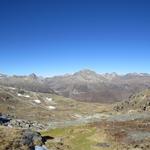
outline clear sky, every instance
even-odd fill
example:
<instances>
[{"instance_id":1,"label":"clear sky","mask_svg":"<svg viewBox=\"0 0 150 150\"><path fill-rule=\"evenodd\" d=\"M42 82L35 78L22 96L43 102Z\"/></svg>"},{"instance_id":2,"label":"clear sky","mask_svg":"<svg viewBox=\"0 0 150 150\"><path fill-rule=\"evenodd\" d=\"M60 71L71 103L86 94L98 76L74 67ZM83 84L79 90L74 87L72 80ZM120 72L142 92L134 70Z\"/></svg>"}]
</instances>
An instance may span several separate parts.
<instances>
[{"instance_id":1,"label":"clear sky","mask_svg":"<svg viewBox=\"0 0 150 150\"><path fill-rule=\"evenodd\" d=\"M48 76L49 75L55 75L74 72L81 69L88 68L100 72L116 72L120 73L135 72L145 72L150 73L150 0L0 0L0 72L8 74L28 74L34 72L40 75Z\"/></svg>"}]
</instances>

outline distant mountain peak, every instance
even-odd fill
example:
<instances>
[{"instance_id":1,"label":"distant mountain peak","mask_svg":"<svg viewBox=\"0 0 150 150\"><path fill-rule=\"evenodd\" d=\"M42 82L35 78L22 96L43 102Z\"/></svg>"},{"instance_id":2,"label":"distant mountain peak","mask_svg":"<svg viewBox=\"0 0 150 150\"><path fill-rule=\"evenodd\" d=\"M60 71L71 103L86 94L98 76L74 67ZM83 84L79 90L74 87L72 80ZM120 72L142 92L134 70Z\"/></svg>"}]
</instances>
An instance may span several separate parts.
<instances>
[{"instance_id":1,"label":"distant mountain peak","mask_svg":"<svg viewBox=\"0 0 150 150\"><path fill-rule=\"evenodd\" d=\"M36 74L34 73L33 73L28 76L28 77L32 79L37 79L38 78Z\"/></svg>"},{"instance_id":2,"label":"distant mountain peak","mask_svg":"<svg viewBox=\"0 0 150 150\"><path fill-rule=\"evenodd\" d=\"M104 77L109 80L111 80L119 76L116 72L111 72L113 73L107 73L103 74L103 78Z\"/></svg>"},{"instance_id":3,"label":"distant mountain peak","mask_svg":"<svg viewBox=\"0 0 150 150\"><path fill-rule=\"evenodd\" d=\"M88 75L92 75L95 74L93 75L98 74L96 72L89 69L84 69L79 71L73 74L75 75L82 74Z\"/></svg>"},{"instance_id":4,"label":"distant mountain peak","mask_svg":"<svg viewBox=\"0 0 150 150\"><path fill-rule=\"evenodd\" d=\"M129 73L124 76L126 76L130 77L134 76L138 76L136 77L141 76L150 76L150 74L146 73L139 73L133 72L135 73Z\"/></svg>"},{"instance_id":5,"label":"distant mountain peak","mask_svg":"<svg viewBox=\"0 0 150 150\"><path fill-rule=\"evenodd\" d=\"M7 75L0 73L0 77L6 77Z\"/></svg>"},{"instance_id":6,"label":"distant mountain peak","mask_svg":"<svg viewBox=\"0 0 150 150\"><path fill-rule=\"evenodd\" d=\"M73 74L73 77L77 80L83 82L81 81L86 82L93 83L102 82L106 80L103 76L91 70L87 69L82 69L84 70L80 70L80 71Z\"/></svg>"},{"instance_id":7,"label":"distant mountain peak","mask_svg":"<svg viewBox=\"0 0 150 150\"><path fill-rule=\"evenodd\" d=\"M119 75L115 72L111 72L113 73L104 73L104 75L109 75L113 76L117 76Z\"/></svg>"}]
</instances>

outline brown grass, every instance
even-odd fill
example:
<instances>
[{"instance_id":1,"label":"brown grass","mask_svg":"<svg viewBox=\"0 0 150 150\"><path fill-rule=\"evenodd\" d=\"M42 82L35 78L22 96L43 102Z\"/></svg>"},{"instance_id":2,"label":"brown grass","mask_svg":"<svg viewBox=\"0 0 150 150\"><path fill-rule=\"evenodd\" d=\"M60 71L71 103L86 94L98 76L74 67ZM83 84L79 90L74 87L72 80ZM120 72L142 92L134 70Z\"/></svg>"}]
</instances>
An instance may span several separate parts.
<instances>
[{"instance_id":1,"label":"brown grass","mask_svg":"<svg viewBox=\"0 0 150 150\"><path fill-rule=\"evenodd\" d=\"M0 127L0 150L28 150L30 149L26 146L21 145L20 142L22 131L19 129L14 129L6 127Z\"/></svg>"}]
</instances>

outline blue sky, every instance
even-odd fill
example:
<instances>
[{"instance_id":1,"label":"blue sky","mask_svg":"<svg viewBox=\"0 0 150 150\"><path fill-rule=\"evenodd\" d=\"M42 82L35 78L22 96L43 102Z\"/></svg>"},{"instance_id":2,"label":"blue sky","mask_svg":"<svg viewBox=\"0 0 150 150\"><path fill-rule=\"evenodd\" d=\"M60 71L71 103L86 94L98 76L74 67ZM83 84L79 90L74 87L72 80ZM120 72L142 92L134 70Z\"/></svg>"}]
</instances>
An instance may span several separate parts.
<instances>
[{"instance_id":1,"label":"blue sky","mask_svg":"<svg viewBox=\"0 0 150 150\"><path fill-rule=\"evenodd\" d=\"M12 0L1 0L0 3L0 72L10 74L28 74L34 72L40 75L48 76L74 72L81 69L88 68L100 72L116 72L120 73L135 72L145 72L150 73L150 4L150 0Z\"/></svg>"}]
</instances>

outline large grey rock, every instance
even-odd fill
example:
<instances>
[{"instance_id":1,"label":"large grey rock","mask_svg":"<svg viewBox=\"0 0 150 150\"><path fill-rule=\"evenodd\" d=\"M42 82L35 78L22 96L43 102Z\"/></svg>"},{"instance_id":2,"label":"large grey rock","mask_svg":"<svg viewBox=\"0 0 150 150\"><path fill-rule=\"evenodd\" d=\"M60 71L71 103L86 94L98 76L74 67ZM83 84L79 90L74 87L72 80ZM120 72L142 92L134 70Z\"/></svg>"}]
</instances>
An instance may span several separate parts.
<instances>
[{"instance_id":1,"label":"large grey rock","mask_svg":"<svg viewBox=\"0 0 150 150\"><path fill-rule=\"evenodd\" d=\"M11 119L6 115L0 114L0 125L4 125L8 123L8 121L9 123Z\"/></svg>"},{"instance_id":2,"label":"large grey rock","mask_svg":"<svg viewBox=\"0 0 150 150\"><path fill-rule=\"evenodd\" d=\"M33 149L34 150L34 147L37 146L42 146L44 144L42 138L41 134L40 133L29 130L24 130L22 134L22 138L20 140L20 144L22 145L26 145L32 150Z\"/></svg>"}]
</instances>

